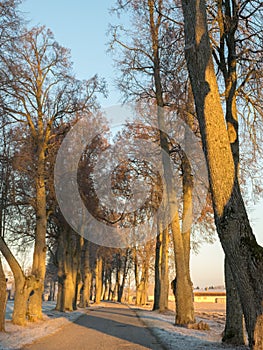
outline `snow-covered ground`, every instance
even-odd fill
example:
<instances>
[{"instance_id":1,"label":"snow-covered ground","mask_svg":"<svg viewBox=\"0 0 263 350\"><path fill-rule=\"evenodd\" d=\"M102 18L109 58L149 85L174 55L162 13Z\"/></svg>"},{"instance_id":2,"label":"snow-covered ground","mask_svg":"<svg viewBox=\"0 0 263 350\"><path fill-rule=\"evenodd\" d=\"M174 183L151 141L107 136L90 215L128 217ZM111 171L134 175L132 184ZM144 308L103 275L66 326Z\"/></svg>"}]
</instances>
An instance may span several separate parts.
<instances>
[{"instance_id":1,"label":"snow-covered ground","mask_svg":"<svg viewBox=\"0 0 263 350\"><path fill-rule=\"evenodd\" d=\"M212 303L195 303L196 315L196 321L198 322L203 321L209 325L210 330L203 331L184 328L175 326L174 323L175 319L174 312L168 311L163 314L143 309L136 309L136 313L144 323L159 340L164 345L166 349L170 350L223 350L221 349L230 350L244 350L249 348L247 347L238 347L228 346L221 343L221 335L224 329L225 319L225 315L224 306Z\"/></svg>"},{"instance_id":2,"label":"snow-covered ground","mask_svg":"<svg viewBox=\"0 0 263 350\"><path fill-rule=\"evenodd\" d=\"M56 332L64 326L80 317L85 311L81 309L73 312L63 313L58 312L54 310L55 304L54 302L43 302L44 320L33 323L28 322L28 323L25 327L13 325L11 322L11 318L13 307L13 302L9 301L7 304L6 317L6 333L0 333L0 350L9 349L16 350L27 344L29 344L33 342L37 339Z\"/></svg>"},{"instance_id":3,"label":"snow-covered ground","mask_svg":"<svg viewBox=\"0 0 263 350\"><path fill-rule=\"evenodd\" d=\"M173 311L169 311L164 314L153 312L148 308L134 308L138 316L143 322L167 349L180 350L220 350L224 349L228 350L247 349L246 347L235 347L222 345L220 341L222 332L224 328L225 313L224 306L215 304L203 303L199 303L196 307L197 322L202 321L206 322L210 327L210 331L204 331L188 329L174 326L174 315ZM37 339L56 332L68 323L72 322L85 313L85 310L80 309L71 313L61 313L54 311L55 302L43 302L43 310L45 315L44 320L34 323L29 323L24 327L12 325L11 321L11 314L13 306L13 302L8 302L7 309L6 333L0 333L0 350L7 349L20 349L23 345L31 343ZM107 307L107 303L104 303L100 306ZM94 304L92 308L96 307Z\"/></svg>"}]
</instances>

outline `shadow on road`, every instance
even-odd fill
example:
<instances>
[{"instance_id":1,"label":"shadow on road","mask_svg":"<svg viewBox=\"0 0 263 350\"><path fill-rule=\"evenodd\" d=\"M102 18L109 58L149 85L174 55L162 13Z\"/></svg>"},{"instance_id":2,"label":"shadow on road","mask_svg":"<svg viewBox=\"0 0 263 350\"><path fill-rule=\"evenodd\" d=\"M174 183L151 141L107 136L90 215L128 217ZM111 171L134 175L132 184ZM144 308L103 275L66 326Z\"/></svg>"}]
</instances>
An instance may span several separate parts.
<instances>
[{"instance_id":1,"label":"shadow on road","mask_svg":"<svg viewBox=\"0 0 263 350\"><path fill-rule=\"evenodd\" d=\"M56 333L41 339L34 344L26 346L22 349L41 350L70 349L78 350L83 349L87 350L104 349L110 350L123 349L136 349L141 350L146 349L161 350L165 349L137 317L134 311L123 305L119 305L114 307L101 307L90 309L82 316L73 323L65 327Z\"/></svg>"}]
</instances>

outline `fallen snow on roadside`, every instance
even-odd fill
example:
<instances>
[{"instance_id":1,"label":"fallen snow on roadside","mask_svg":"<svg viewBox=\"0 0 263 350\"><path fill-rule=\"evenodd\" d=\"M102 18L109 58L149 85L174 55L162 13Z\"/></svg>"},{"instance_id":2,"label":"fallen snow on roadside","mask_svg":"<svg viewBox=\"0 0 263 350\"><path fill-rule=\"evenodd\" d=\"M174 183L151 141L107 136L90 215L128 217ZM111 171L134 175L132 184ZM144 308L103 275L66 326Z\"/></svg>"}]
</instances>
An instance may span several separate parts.
<instances>
[{"instance_id":1,"label":"fallen snow on roadside","mask_svg":"<svg viewBox=\"0 0 263 350\"><path fill-rule=\"evenodd\" d=\"M197 322L201 321L205 322L209 325L210 329L209 331L204 331L189 329L182 327L174 326L174 315L171 311L164 314L147 310L139 309L135 309L138 316L150 330L168 350L187 350L191 349L196 350L241 350L249 349L246 347L238 347L228 346L221 343L221 335L224 328L224 323L222 314L218 313L208 313L203 317L197 317Z\"/></svg>"},{"instance_id":2,"label":"fallen snow on roadside","mask_svg":"<svg viewBox=\"0 0 263 350\"><path fill-rule=\"evenodd\" d=\"M0 333L0 350L13 349L11 350L19 349L25 345L33 343L37 339L54 333L66 325L74 321L84 313L85 313L85 310L79 310L72 312L65 312L61 313L54 310L55 303L50 302L46 303L43 303L43 307L44 317L43 321L39 321L34 323L27 323L25 327L13 325L10 320L6 320L6 333ZM10 310L12 308L9 304Z\"/></svg>"}]
</instances>

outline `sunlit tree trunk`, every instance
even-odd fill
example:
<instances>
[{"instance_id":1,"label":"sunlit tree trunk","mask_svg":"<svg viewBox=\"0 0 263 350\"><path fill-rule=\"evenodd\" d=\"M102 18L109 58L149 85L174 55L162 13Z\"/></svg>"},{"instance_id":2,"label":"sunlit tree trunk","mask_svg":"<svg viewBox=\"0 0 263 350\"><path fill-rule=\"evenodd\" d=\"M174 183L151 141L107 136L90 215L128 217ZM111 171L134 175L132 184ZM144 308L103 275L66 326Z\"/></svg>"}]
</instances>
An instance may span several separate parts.
<instances>
[{"instance_id":1,"label":"sunlit tree trunk","mask_svg":"<svg viewBox=\"0 0 263 350\"><path fill-rule=\"evenodd\" d=\"M5 330L5 321L6 303L7 299L6 286L6 279L3 268L1 258L0 259L0 332L6 331Z\"/></svg>"},{"instance_id":2,"label":"sunlit tree trunk","mask_svg":"<svg viewBox=\"0 0 263 350\"><path fill-rule=\"evenodd\" d=\"M169 288L168 267L168 259L169 253L168 255L169 239L169 227L167 226L163 231L162 235L161 256L161 265L160 269L161 273L161 277L160 296L159 307L159 311L162 312L168 309L168 300Z\"/></svg>"},{"instance_id":3,"label":"sunlit tree trunk","mask_svg":"<svg viewBox=\"0 0 263 350\"><path fill-rule=\"evenodd\" d=\"M190 143L191 138L188 134L192 133L193 123L193 116L191 112L192 107L191 98L192 94L189 90L188 97L188 101L186 107L186 123L188 127L185 128L185 149L181 155L182 184L183 194L183 203L182 224L181 228L184 251L185 266L185 270L187 282L189 297L191 293L191 302L187 300L189 304L189 310L193 308L193 286L190 273L190 263L191 241L191 232L193 220L193 186L194 188L192 170L190 161L188 158L187 154L190 154L190 150L192 146Z\"/></svg>"},{"instance_id":4,"label":"sunlit tree trunk","mask_svg":"<svg viewBox=\"0 0 263 350\"><path fill-rule=\"evenodd\" d=\"M73 301L73 310L77 310L77 303L80 299L80 290L82 286L81 269L81 254L84 243L84 238L81 236L76 234L76 238L75 236L76 242L73 257L73 279L75 286L75 293Z\"/></svg>"},{"instance_id":5,"label":"sunlit tree trunk","mask_svg":"<svg viewBox=\"0 0 263 350\"><path fill-rule=\"evenodd\" d=\"M14 308L13 312L12 319L13 324L21 325L25 325L27 318L27 304L29 296L33 289L38 288L38 281L34 276L30 276L26 277L23 272L19 264L1 236L0 239L0 249L2 253L7 261L11 269L14 276L15 282L15 287L16 291L14 303Z\"/></svg>"},{"instance_id":6,"label":"sunlit tree trunk","mask_svg":"<svg viewBox=\"0 0 263 350\"><path fill-rule=\"evenodd\" d=\"M162 152L162 159L165 183L165 188L171 222L172 239L174 245L176 273L177 277L176 303L177 305L176 318L175 322L178 324L186 324L195 322L192 292L192 286L189 282L187 269L186 258L184 252L183 238L182 237L175 190L172 185L173 172L170 164ZM161 14L158 14L156 21L154 14L155 8L155 4L153 0L148 0L149 13L149 17L151 32L152 47L154 62L154 80L156 93L157 110L158 126L160 130L160 143L161 147L166 154L169 154L169 147L167 138L163 131L165 129L163 92L161 80L161 76L159 52L159 29L161 21Z\"/></svg>"},{"instance_id":7,"label":"sunlit tree trunk","mask_svg":"<svg viewBox=\"0 0 263 350\"><path fill-rule=\"evenodd\" d=\"M139 286L140 292L140 305L146 305L148 300L148 291L149 273L149 266L148 264L144 264L142 268L142 275L140 283L140 288Z\"/></svg>"},{"instance_id":8,"label":"sunlit tree trunk","mask_svg":"<svg viewBox=\"0 0 263 350\"><path fill-rule=\"evenodd\" d=\"M258 245L251 229L236 175L236 171L218 89L212 58L207 27L205 0L191 1L182 1L185 24L185 53L195 101L196 108L209 175L209 179L213 202L215 221L219 237L235 282L243 309L249 340L250 348L255 350L262 349L263 339L263 249Z\"/></svg>"},{"instance_id":9,"label":"sunlit tree trunk","mask_svg":"<svg viewBox=\"0 0 263 350\"><path fill-rule=\"evenodd\" d=\"M44 284L46 268L46 249L47 251L46 242L47 216L46 199L45 176L45 148L41 141L38 139L36 146L38 150L38 154L37 175L35 179L36 193L36 225L35 240L33 260L32 270L32 274L39 280L39 289L34 290L34 294L30 297L29 301L28 310L28 317L30 321L35 321L42 318L42 298L44 290ZM41 120L40 123L40 131L42 138L41 128L43 125Z\"/></svg>"},{"instance_id":10,"label":"sunlit tree trunk","mask_svg":"<svg viewBox=\"0 0 263 350\"><path fill-rule=\"evenodd\" d=\"M95 284L96 288L95 293L95 303L98 304L101 302L102 293L103 283L102 279L103 267L103 263L102 256L98 255L96 258L95 275L95 280L96 280Z\"/></svg>"},{"instance_id":11,"label":"sunlit tree trunk","mask_svg":"<svg viewBox=\"0 0 263 350\"><path fill-rule=\"evenodd\" d=\"M81 239L71 228L62 217L60 222L61 228L61 232L59 238L59 242L57 252L58 274L58 293L56 309L60 311L73 311L75 305L76 308L76 299L77 295L76 290L77 286L78 262L81 251L80 244L79 240Z\"/></svg>"},{"instance_id":12,"label":"sunlit tree trunk","mask_svg":"<svg viewBox=\"0 0 263 350\"><path fill-rule=\"evenodd\" d=\"M227 0L224 5L222 1L218 1L217 5L218 13L218 21L220 34L219 53L220 62L219 65L224 77L225 87L225 117L227 125L227 129L233 157L237 179L239 176L239 134L238 130L239 126L238 116L236 102L237 76L236 68L237 69L236 35L236 31L238 27L238 6L237 1L233 1L232 4ZM244 326L241 303L235 283L233 279L232 274L227 262L227 258L225 258L225 272L227 307L226 310L226 323L223 338L223 342L238 345L243 345L245 341L244 338ZM230 26L226 26L226 21L232 22Z\"/></svg>"}]
</instances>

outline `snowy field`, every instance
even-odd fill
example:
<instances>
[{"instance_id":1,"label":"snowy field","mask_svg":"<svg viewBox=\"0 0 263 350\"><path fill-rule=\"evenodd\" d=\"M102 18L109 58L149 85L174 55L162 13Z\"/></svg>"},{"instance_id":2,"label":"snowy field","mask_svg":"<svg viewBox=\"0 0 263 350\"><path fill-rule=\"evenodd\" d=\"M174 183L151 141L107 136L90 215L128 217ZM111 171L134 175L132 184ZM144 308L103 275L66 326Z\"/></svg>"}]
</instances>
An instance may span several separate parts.
<instances>
[{"instance_id":1,"label":"snowy field","mask_svg":"<svg viewBox=\"0 0 263 350\"><path fill-rule=\"evenodd\" d=\"M197 322L202 321L206 322L210 327L210 331L204 331L188 329L174 326L174 315L173 311L169 311L164 314L153 312L148 308L134 308L138 316L142 321L159 340L163 344L166 349L181 350L220 350L218 349L238 350L249 349L245 347L236 347L223 345L220 341L222 332L224 328L225 312L223 305L208 303L195 303L196 310ZM61 313L54 311L55 302L43 302L43 309L45 316L45 320L34 323L30 323L25 327L15 326L10 322L13 305L13 302L8 302L7 309L6 333L0 333L0 350L7 349L18 350L26 344L30 344L37 339L56 332L64 326L80 317L86 311L81 309L70 313ZM99 306L107 307L107 303L103 303ZM91 308L99 307L92 304ZM174 307L171 303L170 308Z\"/></svg>"}]
</instances>

